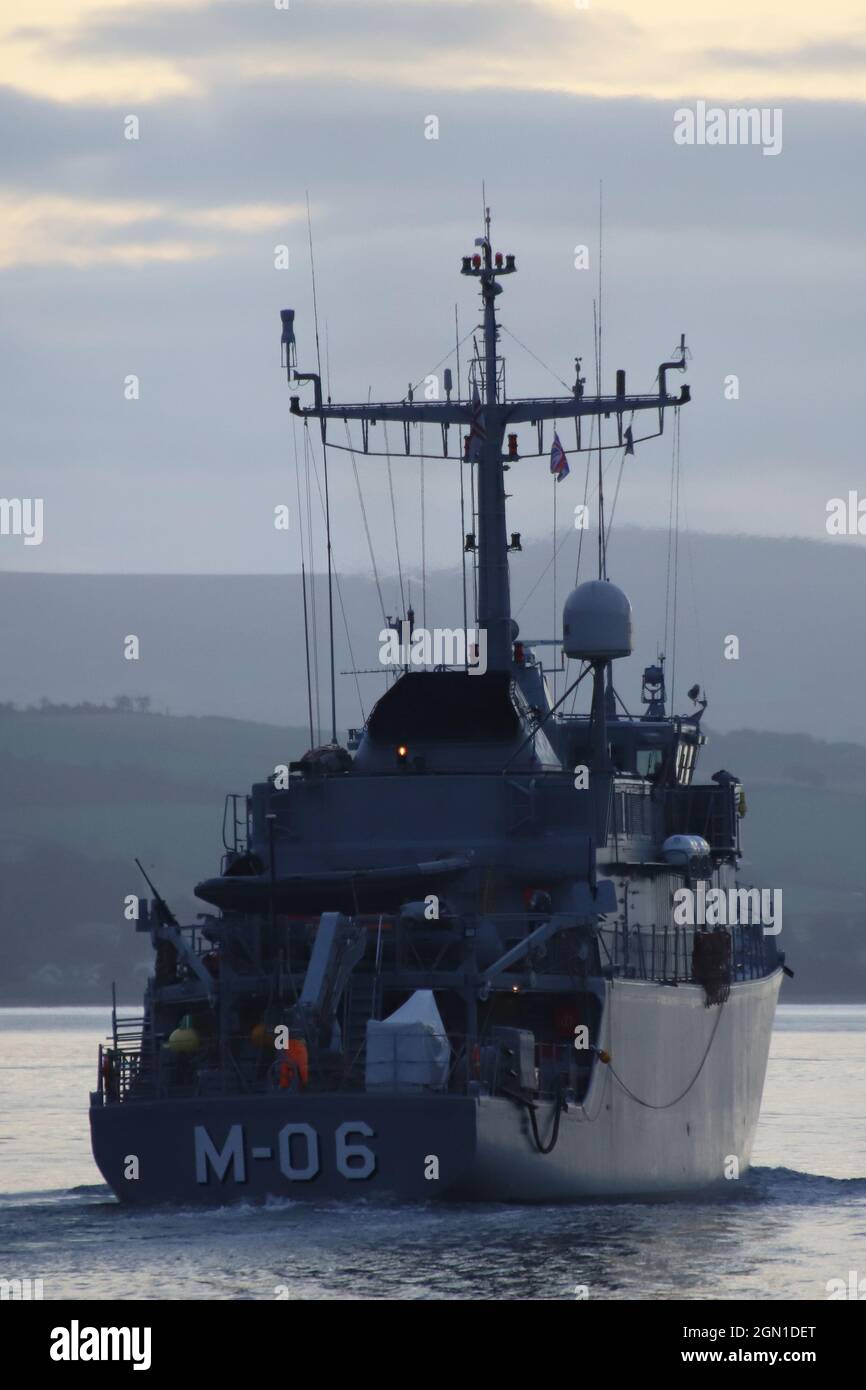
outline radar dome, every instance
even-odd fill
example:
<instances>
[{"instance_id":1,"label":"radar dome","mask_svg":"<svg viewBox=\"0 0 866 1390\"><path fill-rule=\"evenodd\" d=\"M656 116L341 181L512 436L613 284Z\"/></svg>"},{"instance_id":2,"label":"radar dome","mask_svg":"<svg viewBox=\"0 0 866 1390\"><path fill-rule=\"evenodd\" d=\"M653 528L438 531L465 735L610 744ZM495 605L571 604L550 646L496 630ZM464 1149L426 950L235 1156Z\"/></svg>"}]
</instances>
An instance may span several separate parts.
<instances>
[{"instance_id":1,"label":"radar dome","mask_svg":"<svg viewBox=\"0 0 866 1390\"><path fill-rule=\"evenodd\" d=\"M630 602L622 590L608 581L590 580L580 585L571 592L565 603L563 613L563 645L566 655L571 658L592 661L608 660L630 655L632 651L632 612Z\"/></svg>"}]
</instances>

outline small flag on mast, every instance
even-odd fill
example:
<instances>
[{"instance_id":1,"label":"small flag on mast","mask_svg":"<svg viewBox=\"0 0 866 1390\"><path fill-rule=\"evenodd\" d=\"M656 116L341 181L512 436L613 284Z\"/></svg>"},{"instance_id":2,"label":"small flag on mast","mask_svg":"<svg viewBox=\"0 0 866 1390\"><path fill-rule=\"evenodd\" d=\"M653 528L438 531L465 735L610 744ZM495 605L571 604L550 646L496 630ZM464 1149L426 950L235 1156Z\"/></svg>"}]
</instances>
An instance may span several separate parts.
<instances>
[{"instance_id":1,"label":"small flag on mast","mask_svg":"<svg viewBox=\"0 0 866 1390\"><path fill-rule=\"evenodd\" d=\"M479 462L483 456L483 448L487 438L485 419L479 394L476 386L474 391L472 404L473 410L470 432L465 441L464 461Z\"/></svg>"},{"instance_id":2,"label":"small flag on mast","mask_svg":"<svg viewBox=\"0 0 866 1390\"><path fill-rule=\"evenodd\" d=\"M557 483L567 476L570 471L566 455L557 433L555 433L551 452L550 467L551 473L555 475Z\"/></svg>"}]
</instances>

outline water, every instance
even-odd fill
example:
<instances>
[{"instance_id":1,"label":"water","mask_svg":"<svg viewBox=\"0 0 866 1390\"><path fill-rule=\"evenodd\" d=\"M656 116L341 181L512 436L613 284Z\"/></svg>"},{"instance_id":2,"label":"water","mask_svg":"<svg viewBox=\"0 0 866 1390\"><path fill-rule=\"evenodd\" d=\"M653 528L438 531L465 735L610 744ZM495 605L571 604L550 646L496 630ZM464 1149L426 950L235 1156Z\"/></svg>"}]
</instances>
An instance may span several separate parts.
<instances>
[{"instance_id":1,"label":"water","mask_svg":"<svg viewBox=\"0 0 866 1390\"><path fill-rule=\"evenodd\" d=\"M825 1299L827 1281L866 1271L866 1006L782 1006L778 1012L752 1172L715 1201L558 1207L353 1205L279 1201L263 1207L131 1211L120 1207L104 1186L90 1156L87 1116L88 1090L95 1085L96 1044L108 1030L108 1013L98 1009L0 1009L0 1277L43 1278L45 1298L224 1299L434 1298L537 1299L574 1298L576 1286L587 1285L590 1299Z\"/></svg>"}]
</instances>

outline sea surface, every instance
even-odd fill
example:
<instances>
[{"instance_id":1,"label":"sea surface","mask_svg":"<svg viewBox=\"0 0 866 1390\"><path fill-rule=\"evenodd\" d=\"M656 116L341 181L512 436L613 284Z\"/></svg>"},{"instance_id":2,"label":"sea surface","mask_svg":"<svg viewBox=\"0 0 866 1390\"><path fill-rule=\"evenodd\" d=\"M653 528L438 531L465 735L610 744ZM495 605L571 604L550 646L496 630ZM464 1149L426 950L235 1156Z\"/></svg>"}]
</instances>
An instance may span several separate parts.
<instances>
[{"instance_id":1,"label":"sea surface","mask_svg":"<svg viewBox=\"0 0 866 1390\"><path fill-rule=\"evenodd\" d=\"M866 1006L780 1006L751 1170L715 1200L558 1206L319 1204L282 1200L264 1206L133 1211L120 1207L103 1183L89 1153L88 1093L96 1084L96 1047L109 1028L109 1012L97 1009L0 1009L0 1278L42 1278L44 1299L569 1299L584 1285L590 1299L826 1299L828 1280L866 1277Z\"/></svg>"}]
</instances>

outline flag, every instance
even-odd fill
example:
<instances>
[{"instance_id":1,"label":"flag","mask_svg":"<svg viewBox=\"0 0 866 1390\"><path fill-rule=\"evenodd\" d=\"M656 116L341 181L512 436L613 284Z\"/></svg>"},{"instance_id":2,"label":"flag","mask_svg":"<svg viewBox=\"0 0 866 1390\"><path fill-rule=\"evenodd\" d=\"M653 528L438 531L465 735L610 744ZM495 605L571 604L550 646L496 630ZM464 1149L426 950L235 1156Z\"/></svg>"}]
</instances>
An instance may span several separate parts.
<instances>
[{"instance_id":1,"label":"flag","mask_svg":"<svg viewBox=\"0 0 866 1390\"><path fill-rule=\"evenodd\" d=\"M626 443L625 450L625 455L634 455L635 452L632 432L632 428L630 426L625 429L625 439Z\"/></svg>"},{"instance_id":2,"label":"flag","mask_svg":"<svg viewBox=\"0 0 866 1390\"><path fill-rule=\"evenodd\" d=\"M480 398L476 385L473 396L473 411L470 432L466 438L465 455L465 461L476 462L482 458L484 445L486 441L486 426Z\"/></svg>"},{"instance_id":3,"label":"flag","mask_svg":"<svg viewBox=\"0 0 866 1390\"><path fill-rule=\"evenodd\" d=\"M570 471L566 455L557 433L555 433L551 452L550 467L551 473L555 475L557 483L568 475Z\"/></svg>"}]
</instances>

